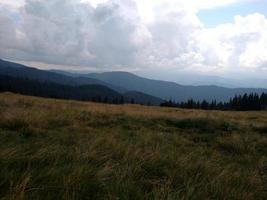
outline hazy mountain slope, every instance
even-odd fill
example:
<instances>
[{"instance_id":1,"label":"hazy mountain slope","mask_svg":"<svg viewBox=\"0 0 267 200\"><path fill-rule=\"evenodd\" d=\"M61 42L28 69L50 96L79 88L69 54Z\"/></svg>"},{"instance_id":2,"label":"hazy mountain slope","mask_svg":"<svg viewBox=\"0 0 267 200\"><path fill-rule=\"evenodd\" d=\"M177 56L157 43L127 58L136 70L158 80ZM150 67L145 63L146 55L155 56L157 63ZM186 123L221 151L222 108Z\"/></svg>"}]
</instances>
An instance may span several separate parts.
<instances>
[{"instance_id":1,"label":"hazy mountain slope","mask_svg":"<svg viewBox=\"0 0 267 200\"><path fill-rule=\"evenodd\" d=\"M64 99L68 99L90 101L101 101L107 103L119 103L123 98L124 103L130 103L133 99L134 103L141 104L160 105L163 101L161 99L138 92L128 92L124 94L121 94L105 86L101 85L84 85L76 86L64 85L52 82L43 82L27 78L23 78L15 77L4 75L0 75L0 92L7 92L7 91L26 95L30 95L44 97L48 97Z\"/></svg>"},{"instance_id":2,"label":"hazy mountain slope","mask_svg":"<svg viewBox=\"0 0 267 200\"><path fill-rule=\"evenodd\" d=\"M136 75L149 78L152 79L165 80L175 82L182 85L190 85L194 86L205 85L214 85L222 87L231 88L263 88L267 89L267 79L265 78L247 78L240 76L227 77L223 77L216 75L212 75L202 74L194 72L187 72L181 71L177 72L167 72L167 73L164 71L156 73L155 72L151 73L148 71L139 71Z\"/></svg>"},{"instance_id":3,"label":"hazy mountain slope","mask_svg":"<svg viewBox=\"0 0 267 200\"><path fill-rule=\"evenodd\" d=\"M156 97L139 92L135 91L130 91L128 92L127 92L123 94L125 98L126 98L128 102L131 102L133 98L134 100L134 102L139 104L150 105L159 105L165 101L161 99Z\"/></svg>"},{"instance_id":4,"label":"hazy mountain slope","mask_svg":"<svg viewBox=\"0 0 267 200\"><path fill-rule=\"evenodd\" d=\"M4 67L17 68L25 68L25 66L17 63L10 62L0 59L0 67Z\"/></svg>"},{"instance_id":5,"label":"hazy mountain slope","mask_svg":"<svg viewBox=\"0 0 267 200\"><path fill-rule=\"evenodd\" d=\"M121 94L107 87L100 85L86 85L78 86L62 85L57 83L49 82L42 82L35 80L30 80L26 78L19 78L7 76L0 75L0 92L6 92L6 91L29 95L45 97L59 98L63 99L86 100L92 100L95 98L99 98L103 99L107 97L111 100L117 98L117 99L121 98Z\"/></svg>"},{"instance_id":6,"label":"hazy mountain slope","mask_svg":"<svg viewBox=\"0 0 267 200\"><path fill-rule=\"evenodd\" d=\"M267 89L243 88L227 88L215 86L187 86L178 84L173 82L154 80L143 78L127 72L111 72L78 75L83 77L70 76L52 72L31 68L21 65L1 60L0 65L0 74L15 77L25 78L56 83L64 85L74 86L87 85L102 85L110 88L120 93L124 93L128 91L135 91L143 93L166 100L171 98L180 101L185 101L191 98L198 100L211 100L215 99L219 101L228 101L230 97L234 96L236 94L252 93L253 92L258 93L267 92ZM145 100L148 97L142 96Z\"/></svg>"},{"instance_id":7,"label":"hazy mountain slope","mask_svg":"<svg viewBox=\"0 0 267 200\"><path fill-rule=\"evenodd\" d=\"M248 78L244 79L224 78L225 77L207 75L191 73L180 73L174 75L168 76L164 76L163 75L162 80L169 80L169 82L174 82L181 85L202 86L207 86L212 85L220 87L231 88L262 88L267 89L267 79L262 79ZM71 72L64 71L60 70L51 70L49 71L69 76L76 77L86 76L85 73ZM145 74L146 77L152 77L148 79L159 79L160 81L160 78L153 78L153 75L146 73ZM157 75L156 77L161 77L161 75ZM139 75L142 77L142 74Z\"/></svg>"},{"instance_id":8,"label":"hazy mountain slope","mask_svg":"<svg viewBox=\"0 0 267 200\"><path fill-rule=\"evenodd\" d=\"M241 94L254 92L257 93L267 92L267 89L242 88L234 88L236 89L213 86L188 86L182 85L172 82L148 79L140 77L130 73L122 72L108 72L104 73L98 73L88 74L85 76L92 78L98 79L114 85L121 86L129 90L133 90L138 91L154 96L156 96L163 99L167 99L172 98L180 101L184 101L190 98L197 100L201 100L205 99L207 100L211 100L215 99L221 101L225 101L236 94Z\"/></svg>"},{"instance_id":9,"label":"hazy mountain slope","mask_svg":"<svg viewBox=\"0 0 267 200\"><path fill-rule=\"evenodd\" d=\"M204 76L197 76L195 80L191 81L189 76L183 78L187 79L186 78L188 79L187 83L188 83L191 85L214 85L223 87L236 88L267 88L267 79L242 79L238 80L238 79L225 78L214 76L206 76L202 75ZM176 79L179 80L181 79Z\"/></svg>"},{"instance_id":10,"label":"hazy mountain slope","mask_svg":"<svg viewBox=\"0 0 267 200\"><path fill-rule=\"evenodd\" d=\"M110 88L119 92L125 92L126 90L120 87L113 86L113 85L93 78L85 77L73 77L61 74L38 69L6 61L2 60L0 60L0 74L2 75L6 75L14 77L26 78L33 79L40 81L47 81L65 85L75 86L84 85L102 85Z\"/></svg>"}]
</instances>

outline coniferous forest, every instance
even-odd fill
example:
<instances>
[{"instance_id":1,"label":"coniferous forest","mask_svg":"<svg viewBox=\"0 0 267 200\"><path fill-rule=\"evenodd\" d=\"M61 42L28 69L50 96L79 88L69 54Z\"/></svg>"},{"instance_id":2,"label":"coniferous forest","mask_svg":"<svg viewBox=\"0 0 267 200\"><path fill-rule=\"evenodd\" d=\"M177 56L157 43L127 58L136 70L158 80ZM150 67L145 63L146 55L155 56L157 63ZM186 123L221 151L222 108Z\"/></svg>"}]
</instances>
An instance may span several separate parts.
<instances>
[{"instance_id":1,"label":"coniferous forest","mask_svg":"<svg viewBox=\"0 0 267 200\"><path fill-rule=\"evenodd\" d=\"M223 110L227 111L228 110L241 111L266 110L267 108L267 95L266 93L262 93L261 95L254 93L249 94L245 93L244 95L235 95L235 97L230 99L228 102L218 102L215 100L209 102L205 100L201 101L196 101L192 99L190 99L186 102L176 102L172 100L167 101L161 104L161 106L168 107L175 107L187 109L194 109L215 110Z\"/></svg>"}]
</instances>

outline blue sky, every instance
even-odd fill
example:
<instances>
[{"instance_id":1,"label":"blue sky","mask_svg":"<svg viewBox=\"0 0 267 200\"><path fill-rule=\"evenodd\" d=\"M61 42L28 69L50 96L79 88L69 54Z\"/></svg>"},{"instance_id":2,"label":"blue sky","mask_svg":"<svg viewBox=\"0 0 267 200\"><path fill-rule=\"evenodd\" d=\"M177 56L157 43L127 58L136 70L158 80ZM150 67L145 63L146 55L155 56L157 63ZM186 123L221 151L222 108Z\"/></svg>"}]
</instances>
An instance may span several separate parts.
<instances>
[{"instance_id":1,"label":"blue sky","mask_svg":"<svg viewBox=\"0 0 267 200\"><path fill-rule=\"evenodd\" d=\"M207 27L214 27L220 24L227 23L233 23L234 21L234 16L238 15L242 16L246 16L253 13L260 13L266 16L267 16L267 4L266 0L258 0L258 1L242 3L238 3L236 4L223 7L201 10L198 12L198 16L203 24Z\"/></svg>"}]
</instances>

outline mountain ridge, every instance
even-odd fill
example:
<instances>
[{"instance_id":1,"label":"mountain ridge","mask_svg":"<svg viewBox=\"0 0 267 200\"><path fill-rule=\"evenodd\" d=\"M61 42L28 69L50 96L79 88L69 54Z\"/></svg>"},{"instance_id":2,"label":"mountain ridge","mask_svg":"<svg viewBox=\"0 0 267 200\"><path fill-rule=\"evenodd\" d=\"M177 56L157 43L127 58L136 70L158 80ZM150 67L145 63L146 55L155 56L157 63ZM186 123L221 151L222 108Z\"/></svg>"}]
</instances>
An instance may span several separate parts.
<instances>
[{"instance_id":1,"label":"mountain ridge","mask_svg":"<svg viewBox=\"0 0 267 200\"><path fill-rule=\"evenodd\" d=\"M41 82L37 80L24 78L13 77L5 75L0 75L0 92L12 92L21 94L25 95L29 95L43 97L47 97L63 99L68 99L84 101L94 101L98 102L119 104L128 103L133 103L147 105L159 105L164 102L163 100L155 97L151 96L138 92L133 91L122 94L115 91L105 86L101 85L93 85L95 84L88 85L72 86L68 85L64 85L52 82Z\"/></svg>"},{"instance_id":2,"label":"mountain ridge","mask_svg":"<svg viewBox=\"0 0 267 200\"><path fill-rule=\"evenodd\" d=\"M186 101L192 98L196 100L205 100L212 101L210 100L227 101L236 94L253 93L258 93L267 92L267 89L261 88L227 88L219 86L213 85L196 86L184 85L169 81L156 80L144 78L127 72L106 72L102 73L97 73L87 74L84 76L93 78L107 82L119 86L123 85L126 89L130 90L134 90L138 91L167 100L171 98L178 101ZM123 75L121 79L121 75Z\"/></svg>"},{"instance_id":3,"label":"mountain ridge","mask_svg":"<svg viewBox=\"0 0 267 200\"><path fill-rule=\"evenodd\" d=\"M126 92L126 90L122 88L111 85L113 84L106 83L100 80L92 78L86 77L74 77L63 75L59 73L49 72L51 71L42 70L32 67L30 67L23 65L7 61L1 60L0 58L0 74L4 75L8 75L14 77L28 78L31 79L33 78L40 81L49 81L54 82L60 84L73 86L86 85L94 84L97 85L103 85L108 87L118 92Z\"/></svg>"},{"instance_id":4,"label":"mountain ridge","mask_svg":"<svg viewBox=\"0 0 267 200\"><path fill-rule=\"evenodd\" d=\"M227 88L213 85L205 86L198 86L182 85L174 82L168 81L156 80L144 78L128 72L124 72L120 71L116 72L92 73L86 74L73 74L65 71L65 75L59 72L54 72L36 69L37 68L30 68L25 66L22 68L18 68L6 67L8 66L17 64L8 62L3 67L3 60L0 64L0 74L18 77L41 80L42 81L49 81L61 84L75 86L93 84L103 85L112 89L122 94L131 91L135 91L138 97L137 92L143 93L144 100L152 96L162 100L167 100L172 99L176 101L186 101L189 99L193 99L197 101L205 100L210 101L214 100L221 101L227 101L236 94L241 95L245 93L267 93L267 89L255 88Z\"/></svg>"}]
</instances>

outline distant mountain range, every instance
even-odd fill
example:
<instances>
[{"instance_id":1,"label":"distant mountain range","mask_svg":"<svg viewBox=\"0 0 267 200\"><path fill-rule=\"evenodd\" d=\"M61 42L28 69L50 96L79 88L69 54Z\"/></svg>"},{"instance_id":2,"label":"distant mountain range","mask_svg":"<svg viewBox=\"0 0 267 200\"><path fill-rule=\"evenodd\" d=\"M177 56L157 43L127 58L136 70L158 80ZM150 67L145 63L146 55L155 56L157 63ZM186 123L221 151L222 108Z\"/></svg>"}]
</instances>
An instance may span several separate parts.
<instances>
[{"instance_id":1,"label":"distant mountain range","mask_svg":"<svg viewBox=\"0 0 267 200\"><path fill-rule=\"evenodd\" d=\"M149 77L153 77L152 79L156 79L154 77L160 77L159 80L169 80L178 83L182 85L190 85L194 86L207 85L214 85L222 87L231 88L263 88L267 89L267 78L240 78L242 77L236 78L229 78L212 75L208 75L191 72L181 72L183 71L170 73L167 76L164 72L161 75L159 71L157 74L149 74L149 72L145 71L141 72L137 72L143 76Z\"/></svg>"},{"instance_id":2,"label":"distant mountain range","mask_svg":"<svg viewBox=\"0 0 267 200\"><path fill-rule=\"evenodd\" d=\"M111 103L114 101L119 102L122 98L125 103L135 102L133 103L144 104L158 105L164 101L159 98L136 91L130 91L118 86L113 85L93 78L83 77L74 77L65 75L58 73L46 71L2 60L0 60L0 91L8 91L37 96L58 98L80 100L86 100L107 101Z\"/></svg>"},{"instance_id":3,"label":"distant mountain range","mask_svg":"<svg viewBox=\"0 0 267 200\"><path fill-rule=\"evenodd\" d=\"M191 86L181 85L174 82L163 81L159 80L154 80L143 78L127 72L108 72L104 73L95 73L79 75L100 80L118 86L123 87L128 90L133 90L138 91L154 96L167 100L172 99L179 101L186 101L191 98L198 100L207 100L209 101L214 100L223 101L227 101L236 94L253 93L258 93L267 92L267 89L247 88L229 88L221 87L213 85L201 86Z\"/></svg>"},{"instance_id":4,"label":"distant mountain range","mask_svg":"<svg viewBox=\"0 0 267 200\"><path fill-rule=\"evenodd\" d=\"M59 73L49 72L51 71L40 70L36 68L28 67L23 65L10 62L6 61L0 59L0 74L4 75L8 75L14 77L26 78L41 81L45 81L52 82L60 84L73 86L88 85L101 85L106 86L116 91L121 92L126 92L126 90L122 88L114 86L111 84L106 83L102 81L93 78L83 77L75 77L63 75Z\"/></svg>"},{"instance_id":5,"label":"distant mountain range","mask_svg":"<svg viewBox=\"0 0 267 200\"><path fill-rule=\"evenodd\" d=\"M2 92L7 91L29 95L64 99L83 100L87 101L92 100L99 98L103 99L107 97L107 101L110 102L116 98L118 102L122 98L121 94L107 87L100 85L86 85L76 86L64 85L53 82L41 82L33 79L13 77L11 76L0 75L0 91Z\"/></svg>"},{"instance_id":6,"label":"distant mountain range","mask_svg":"<svg viewBox=\"0 0 267 200\"><path fill-rule=\"evenodd\" d=\"M127 99L135 99L135 102L145 104L150 103L153 105L157 105L164 101L162 99L167 100L172 99L178 101L186 101L191 98L195 100L208 100L227 101L236 94L253 93L258 93L267 92L267 89L247 88L233 88L219 87L214 85L202 86L190 86L182 85L172 82L148 79L126 72L110 72L100 73L80 74L76 74L63 71L49 71L41 70L2 60L0 60L0 76L7 76L19 79L34 81L38 81L38 83L45 83L56 84L62 86L68 86L63 90L78 90L82 93L90 93L92 89L85 89L80 86L82 86L89 88L89 85L102 86L97 89L104 91L103 87L113 91L115 95L120 95ZM109 96L109 93L105 96Z\"/></svg>"},{"instance_id":7,"label":"distant mountain range","mask_svg":"<svg viewBox=\"0 0 267 200\"><path fill-rule=\"evenodd\" d=\"M223 87L234 88L267 88L267 79L257 79L253 78L241 79L225 78L217 76L197 75L193 75L193 77L189 75L184 75L182 78L182 75L176 78L176 80L183 84L188 85L188 84L196 86L203 85L215 85Z\"/></svg>"}]
</instances>

